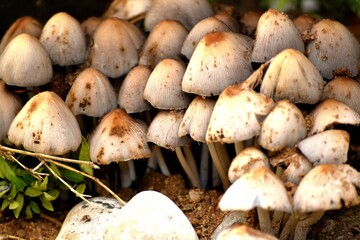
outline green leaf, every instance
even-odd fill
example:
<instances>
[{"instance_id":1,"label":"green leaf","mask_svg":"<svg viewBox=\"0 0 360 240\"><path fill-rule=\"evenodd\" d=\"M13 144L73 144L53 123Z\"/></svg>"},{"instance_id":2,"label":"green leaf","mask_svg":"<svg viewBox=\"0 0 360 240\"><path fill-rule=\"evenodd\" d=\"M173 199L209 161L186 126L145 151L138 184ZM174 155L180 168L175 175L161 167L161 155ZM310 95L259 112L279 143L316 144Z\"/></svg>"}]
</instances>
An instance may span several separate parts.
<instances>
[{"instance_id":1,"label":"green leaf","mask_svg":"<svg viewBox=\"0 0 360 240\"><path fill-rule=\"evenodd\" d=\"M31 219L33 216L32 211L30 205L27 205L25 209L26 218L29 219Z\"/></svg>"},{"instance_id":2,"label":"green leaf","mask_svg":"<svg viewBox=\"0 0 360 240\"><path fill-rule=\"evenodd\" d=\"M61 175L60 171L57 166L53 163L50 163L50 167L55 173L61 177Z\"/></svg>"},{"instance_id":3,"label":"green leaf","mask_svg":"<svg viewBox=\"0 0 360 240\"><path fill-rule=\"evenodd\" d=\"M16 198L16 202L18 202L19 203L18 207L13 210L15 211L13 211L16 218L18 218L23 207L24 203L24 197L22 193L19 193Z\"/></svg>"},{"instance_id":4,"label":"green leaf","mask_svg":"<svg viewBox=\"0 0 360 240\"><path fill-rule=\"evenodd\" d=\"M44 196L48 201L52 201L56 199L59 195L59 191L55 189L53 189L47 192L44 192Z\"/></svg>"},{"instance_id":5,"label":"green leaf","mask_svg":"<svg viewBox=\"0 0 360 240\"><path fill-rule=\"evenodd\" d=\"M42 180L38 180L31 186L34 188L38 190L43 191L47 190L48 178L48 176L44 176L46 177L41 181Z\"/></svg>"},{"instance_id":6,"label":"green leaf","mask_svg":"<svg viewBox=\"0 0 360 240\"><path fill-rule=\"evenodd\" d=\"M37 189L30 186L28 186L25 190L25 195L31 197L35 197L39 196L43 194L43 192Z\"/></svg>"},{"instance_id":7,"label":"green leaf","mask_svg":"<svg viewBox=\"0 0 360 240\"><path fill-rule=\"evenodd\" d=\"M7 199L10 200L11 200L15 199L16 195L17 195L18 191L15 187L12 187L9 194L7 195Z\"/></svg>"},{"instance_id":8,"label":"green leaf","mask_svg":"<svg viewBox=\"0 0 360 240\"><path fill-rule=\"evenodd\" d=\"M32 211L37 214L40 214L41 212L39 205L34 201L30 201L29 205Z\"/></svg>"},{"instance_id":9,"label":"green leaf","mask_svg":"<svg viewBox=\"0 0 360 240\"><path fill-rule=\"evenodd\" d=\"M78 159L80 160L89 162L90 160L90 150L89 145L85 137L82 136L82 145L81 143ZM79 164L79 166L81 170L82 171L92 176L93 176L94 172L94 171L90 166L83 164Z\"/></svg>"},{"instance_id":10,"label":"green leaf","mask_svg":"<svg viewBox=\"0 0 360 240\"><path fill-rule=\"evenodd\" d=\"M61 168L61 172L62 176L71 182L75 183L79 183L84 182L84 176L78 173L71 171L67 169Z\"/></svg>"},{"instance_id":11,"label":"green leaf","mask_svg":"<svg viewBox=\"0 0 360 240\"><path fill-rule=\"evenodd\" d=\"M10 204L10 200L6 199L4 199L1 206L1 211L2 211L7 208Z\"/></svg>"},{"instance_id":12,"label":"green leaf","mask_svg":"<svg viewBox=\"0 0 360 240\"><path fill-rule=\"evenodd\" d=\"M50 211L54 211L53 205L52 205L51 201L47 200L44 195L42 195L38 198L40 198L42 205L44 208Z\"/></svg>"},{"instance_id":13,"label":"green leaf","mask_svg":"<svg viewBox=\"0 0 360 240\"><path fill-rule=\"evenodd\" d=\"M18 190L22 190L26 187L26 183L20 178L19 178L7 163L7 162L1 155L0 158L0 171L4 177L12 183L13 183L16 189Z\"/></svg>"},{"instance_id":14,"label":"green leaf","mask_svg":"<svg viewBox=\"0 0 360 240\"><path fill-rule=\"evenodd\" d=\"M16 209L20 204L20 203L15 200L14 200L12 201L11 201L9 205L9 209L12 210Z\"/></svg>"},{"instance_id":15,"label":"green leaf","mask_svg":"<svg viewBox=\"0 0 360 240\"><path fill-rule=\"evenodd\" d=\"M0 181L0 197L1 199L4 195L6 193L10 190L12 186L11 185L9 182L4 180L5 181Z\"/></svg>"},{"instance_id":16,"label":"green leaf","mask_svg":"<svg viewBox=\"0 0 360 240\"><path fill-rule=\"evenodd\" d=\"M79 184L76 188L76 191L81 194L83 194L84 193L86 188L86 184L84 183Z\"/></svg>"}]
</instances>

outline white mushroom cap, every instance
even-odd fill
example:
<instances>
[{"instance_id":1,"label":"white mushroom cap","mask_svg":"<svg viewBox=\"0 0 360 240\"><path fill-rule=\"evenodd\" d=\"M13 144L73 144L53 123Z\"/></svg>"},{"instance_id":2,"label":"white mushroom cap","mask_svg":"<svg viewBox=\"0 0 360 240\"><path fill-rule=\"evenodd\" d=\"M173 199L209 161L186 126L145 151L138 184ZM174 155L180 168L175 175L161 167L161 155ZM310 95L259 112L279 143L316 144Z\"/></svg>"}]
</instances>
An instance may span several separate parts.
<instances>
[{"instance_id":1,"label":"white mushroom cap","mask_svg":"<svg viewBox=\"0 0 360 240\"><path fill-rule=\"evenodd\" d=\"M75 117L62 99L55 92L46 91L38 94L31 98L24 106L16 116L11 125L8 132L8 137L9 141L18 146L21 145L26 149L34 152L47 154L50 155L60 155L77 150L81 143L81 130Z\"/></svg>"},{"instance_id":2,"label":"white mushroom cap","mask_svg":"<svg viewBox=\"0 0 360 240\"><path fill-rule=\"evenodd\" d=\"M180 22L189 30L199 21L214 14L214 12L211 6L207 0L153 0L149 10L146 15L144 20L145 30L150 32L156 24L160 21L165 19L169 19L176 20Z\"/></svg>"},{"instance_id":3,"label":"white mushroom cap","mask_svg":"<svg viewBox=\"0 0 360 240\"><path fill-rule=\"evenodd\" d=\"M201 142L205 142L206 133L212 112L216 101L212 99L207 98L203 98L200 96L196 96L193 100L189 105L181 122L179 129L179 137L182 137L188 134L196 141Z\"/></svg>"},{"instance_id":4,"label":"white mushroom cap","mask_svg":"<svg viewBox=\"0 0 360 240\"><path fill-rule=\"evenodd\" d=\"M113 162L125 161L135 159L147 158L151 156L151 151L147 143L146 133L148 128L144 122L134 119L123 110L119 109L114 109L104 116L89 138L90 156L92 161L98 164L109 164Z\"/></svg>"},{"instance_id":5,"label":"white mushroom cap","mask_svg":"<svg viewBox=\"0 0 360 240\"><path fill-rule=\"evenodd\" d=\"M314 40L307 45L306 50L309 60L317 67L324 78L331 79L336 75L343 72L352 77L356 76L358 72L357 65L360 58L360 46L358 41L346 27L339 22L328 19L324 19L313 25L310 34L313 36Z\"/></svg>"},{"instance_id":6,"label":"white mushroom cap","mask_svg":"<svg viewBox=\"0 0 360 240\"><path fill-rule=\"evenodd\" d=\"M93 117L102 117L104 114L117 107L117 97L115 91L108 78L103 74L99 71L93 68L86 68L77 76L72 85L68 93L65 101L68 106L72 112L76 115L82 114Z\"/></svg>"},{"instance_id":7,"label":"white mushroom cap","mask_svg":"<svg viewBox=\"0 0 360 240\"><path fill-rule=\"evenodd\" d=\"M60 12L55 14L48 20L44 26L40 37L40 41L48 52L53 64L56 64L61 66L74 65L83 63L85 59L86 49L86 43L85 34L81 27L80 23L72 16L65 12Z\"/></svg>"},{"instance_id":8,"label":"white mushroom cap","mask_svg":"<svg viewBox=\"0 0 360 240\"><path fill-rule=\"evenodd\" d=\"M302 212L308 212L330 210L339 209L343 206L348 207L360 204L360 198L355 187L360 187L360 173L349 165L345 164L320 164L312 169L301 181L294 195L293 203L294 205L294 210Z\"/></svg>"},{"instance_id":9,"label":"white mushroom cap","mask_svg":"<svg viewBox=\"0 0 360 240\"><path fill-rule=\"evenodd\" d=\"M299 142L297 146L307 159L315 165L328 163L332 163L336 164L345 163L347 160L348 151L350 142L350 138L349 133L343 130L326 130L326 131L316 134L305 139Z\"/></svg>"},{"instance_id":10,"label":"white mushroom cap","mask_svg":"<svg viewBox=\"0 0 360 240\"><path fill-rule=\"evenodd\" d=\"M206 142L213 142L232 143L249 139L260 134L260 128L261 130L260 121L261 117L267 115L275 105L272 99L260 93L258 93L252 90L244 90L235 85L228 87L222 92L217 101L213 110L208 127L206 138Z\"/></svg>"},{"instance_id":11,"label":"white mushroom cap","mask_svg":"<svg viewBox=\"0 0 360 240\"><path fill-rule=\"evenodd\" d=\"M188 65L182 82L182 89L186 92L192 93L203 96L211 96L218 95L228 86L244 81L253 72L250 60L250 56L254 42L247 36L230 32L216 32L207 34L197 45Z\"/></svg>"},{"instance_id":12,"label":"white mushroom cap","mask_svg":"<svg viewBox=\"0 0 360 240\"><path fill-rule=\"evenodd\" d=\"M287 99L294 103L302 103L313 104L319 101L322 93L325 82L319 72L311 62L300 52L294 49L285 49L274 57L271 61L270 65L265 74L259 91L272 98L276 101L283 99Z\"/></svg>"},{"instance_id":13,"label":"white mushroom cap","mask_svg":"<svg viewBox=\"0 0 360 240\"><path fill-rule=\"evenodd\" d=\"M103 16L104 18L111 17L115 17L128 20L134 17L138 16L147 12L151 5L152 1L153 0L113 0L112 2L105 12Z\"/></svg>"},{"instance_id":14,"label":"white mushroom cap","mask_svg":"<svg viewBox=\"0 0 360 240\"><path fill-rule=\"evenodd\" d=\"M153 143L164 148L174 150L175 148L183 146L191 142L191 140L188 136L180 137L178 136L178 132L180 124L184 116L184 111L159 111L150 124L148 129L147 136L148 141Z\"/></svg>"},{"instance_id":15,"label":"white mushroom cap","mask_svg":"<svg viewBox=\"0 0 360 240\"><path fill-rule=\"evenodd\" d=\"M27 33L22 33L11 40L2 53L0 59L0 77L6 84L24 87L39 86L50 82L53 72L51 61L48 54L37 38Z\"/></svg>"},{"instance_id":16,"label":"white mushroom cap","mask_svg":"<svg viewBox=\"0 0 360 240\"><path fill-rule=\"evenodd\" d=\"M20 109L22 105L19 98L13 93L7 89L5 84L4 82L0 80L0 143L1 143L7 140L6 136L8 132L11 123Z\"/></svg>"},{"instance_id":17,"label":"white mushroom cap","mask_svg":"<svg viewBox=\"0 0 360 240\"><path fill-rule=\"evenodd\" d=\"M222 230L216 239L217 240L234 240L238 239L245 240L274 240L279 239L271 235L258 230L252 228L246 225L240 224L234 224L229 228Z\"/></svg>"},{"instance_id":18,"label":"white mushroom cap","mask_svg":"<svg viewBox=\"0 0 360 240\"><path fill-rule=\"evenodd\" d=\"M292 147L299 141L306 137L307 131L306 127L305 120L299 108L287 100L281 100L276 103L276 105L271 111L265 118L262 123L261 131L258 140L259 144L264 148L271 151L277 151L285 147Z\"/></svg>"},{"instance_id":19,"label":"white mushroom cap","mask_svg":"<svg viewBox=\"0 0 360 240\"><path fill-rule=\"evenodd\" d=\"M162 60L168 58L176 59L180 59L180 54L181 48L185 39L188 34L188 32L184 26L180 23L174 20L162 20L155 25L145 42L143 47L140 53L139 60L139 64L147 66L153 68Z\"/></svg>"},{"instance_id":20,"label":"white mushroom cap","mask_svg":"<svg viewBox=\"0 0 360 240\"><path fill-rule=\"evenodd\" d=\"M313 125L310 130L309 134L312 135L316 133L321 132L330 127L336 124L345 124L360 125L360 115L354 110L348 106L344 103L333 99L326 99L315 107L310 113L309 116L311 117Z\"/></svg>"},{"instance_id":21,"label":"white mushroom cap","mask_svg":"<svg viewBox=\"0 0 360 240\"><path fill-rule=\"evenodd\" d=\"M285 49L290 48L295 49L304 53L305 47L300 33L291 20L287 15L274 9L270 9L262 14L259 20L257 25L255 42L253 51L251 57L251 61L254 62L264 63Z\"/></svg>"},{"instance_id":22,"label":"white mushroom cap","mask_svg":"<svg viewBox=\"0 0 360 240\"><path fill-rule=\"evenodd\" d=\"M247 147L237 154L231 163L228 172L228 177L231 183L233 183L244 174L252 169L257 167L264 166L270 168L269 160L268 159L266 155L260 150L254 147Z\"/></svg>"},{"instance_id":23,"label":"white mushroom cap","mask_svg":"<svg viewBox=\"0 0 360 240\"><path fill-rule=\"evenodd\" d=\"M144 92L144 99L148 101L152 106L159 109L168 110L172 110L185 109L191 101L191 96L181 90L181 81L183 77L185 70L185 64L179 60L171 59L168 58L161 61L157 64L155 68L151 73L146 84Z\"/></svg>"},{"instance_id":24,"label":"white mushroom cap","mask_svg":"<svg viewBox=\"0 0 360 240\"><path fill-rule=\"evenodd\" d=\"M269 210L275 210L288 212L292 212L292 207L285 187L281 180L268 168L264 166L260 167L254 168L244 174L238 179L228 188L219 202L219 206L222 211L248 211L256 207L260 207Z\"/></svg>"},{"instance_id":25,"label":"white mushroom cap","mask_svg":"<svg viewBox=\"0 0 360 240\"><path fill-rule=\"evenodd\" d=\"M129 71L122 83L119 91L118 98L118 103L120 107L124 109L128 113L133 113L140 112L151 109L151 105L143 97L146 84L151 73L151 71L147 66L138 65Z\"/></svg>"}]
</instances>

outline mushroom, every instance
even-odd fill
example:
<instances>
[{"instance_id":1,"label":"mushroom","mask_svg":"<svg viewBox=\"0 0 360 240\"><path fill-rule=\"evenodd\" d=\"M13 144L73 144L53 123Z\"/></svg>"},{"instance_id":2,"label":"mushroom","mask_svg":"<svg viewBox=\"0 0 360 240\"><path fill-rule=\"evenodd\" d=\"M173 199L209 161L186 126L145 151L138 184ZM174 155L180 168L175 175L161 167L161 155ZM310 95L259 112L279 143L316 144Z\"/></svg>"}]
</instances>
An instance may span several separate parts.
<instances>
[{"instance_id":1,"label":"mushroom","mask_svg":"<svg viewBox=\"0 0 360 240\"><path fill-rule=\"evenodd\" d=\"M210 33L203 37L196 47L194 52L186 69L182 83L182 87L183 91L203 96L212 96L219 95L226 87L243 81L251 74L252 70L250 60L250 56L253 45L252 40L247 36L230 32L217 32L213 33Z\"/></svg>"},{"instance_id":2,"label":"mushroom","mask_svg":"<svg viewBox=\"0 0 360 240\"><path fill-rule=\"evenodd\" d=\"M22 108L11 123L8 133L8 138L10 142L18 146L21 145L26 149L35 152L50 155L62 155L71 151L77 150L81 143L81 134L80 129L75 117L62 99L56 94L50 91L46 91L37 94L28 101Z\"/></svg>"},{"instance_id":3,"label":"mushroom","mask_svg":"<svg viewBox=\"0 0 360 240\"><path fill-rule=\"evenodd\" d=\"M40 41L44 47L47 51L53 64L64 66L80 64L84 63L86 51L86 43L85 34L82 29L80 23L72 16L65 12L60 12L55 14L46 22L44 26L40 37Z\"/></svg>"},{"instance_id":4,"label":"mushroom","mask_svg":"<svg viewBox=\"0 0 360 240\"><path fill-rule=\"evenodd\" d=\"M150 7L152 2L152 0L113 0L103 15L103 18L112 17L116 17L122 19L129 20L131 19L139 16L146 13Z\"/></svg>"},{"instance_id":5,"label":"mushroom","mask_svg":"<svg viewBox=\"0 0 360 240\"><path fill-rule=\"evenodd\" d=\"M22 33L11 40L2 53L0 59L0 77L6 84L24 87L33 87L43 85L51 81L53 71L51 61L48 54L38 39L31 35L26 33Z\"/></svg>"},{"instance_id":6,"label":"mushroom","mask_svg":"<svg viewBox=\"0 0 360 240\"><path fill-rule=\"evenodd\" d=\"M293 20L293 22L294 24L301 34L304 40L308 40L309 36L309 34L313 25L317 23L318 20L314 17L307 14L302 14Z\"/></svg>"},{"instance_id":7,"label":"mushroom","mask_svg":"<svg viewBox=\"0 0 360 240\"><path fill-rule=\"evenodd\" d=\"M269 60L285 49L290 48L295 49L303 53L305 49L304 43L300 33L291 20L286 14L273 9L268 10L262 14L258 22L256 32L256 36L253 50L251 56L251 61L258 63L263 63Z\"/></svg>"},{"instance_id":8,"label":"mushroom","mask_svg":"<svg viewBox=\"0 0 360 240\"><path fill-rule=\"evenodd\" d=\"M230 227L221 231L216 240L232 240L236 239L249 240L276 240L277 238L271 235L254 229L249 226L242 224L238 223L234 224Z\"/></svg>"},{"instance_id":9,"label":"mushroom","mask_svg":"<svg viewBox=\"0 0 360 240\"><path fill-rule=\"evenodd\" d=\"M247 11L240 17L240 21L239 19L242 29L242 33L249 36L254 37L258 22L262 14L262 12L250 10L248 11Z\"/></svg>"}]
</instances>

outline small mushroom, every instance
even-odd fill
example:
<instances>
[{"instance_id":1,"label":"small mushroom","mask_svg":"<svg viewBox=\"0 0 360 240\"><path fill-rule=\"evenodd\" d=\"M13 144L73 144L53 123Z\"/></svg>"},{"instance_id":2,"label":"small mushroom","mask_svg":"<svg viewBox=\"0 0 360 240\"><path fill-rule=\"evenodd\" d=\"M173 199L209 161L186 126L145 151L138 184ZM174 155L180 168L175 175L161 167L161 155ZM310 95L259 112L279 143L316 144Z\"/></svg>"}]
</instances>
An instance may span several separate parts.
<instances>
[{"instance_id":1,"label":"small mushroom","mask_svg":"<svg viewBox=\"0 0 360 240\"><path fill-rule=\"evenodd\" d=\"M103 13L103 18L112 17L116 17L122 19L129 20L142 14L145 14L151 6L152 0L113 0L110 5L106 10L104 14Z\"/></svg>"}]
</instances>

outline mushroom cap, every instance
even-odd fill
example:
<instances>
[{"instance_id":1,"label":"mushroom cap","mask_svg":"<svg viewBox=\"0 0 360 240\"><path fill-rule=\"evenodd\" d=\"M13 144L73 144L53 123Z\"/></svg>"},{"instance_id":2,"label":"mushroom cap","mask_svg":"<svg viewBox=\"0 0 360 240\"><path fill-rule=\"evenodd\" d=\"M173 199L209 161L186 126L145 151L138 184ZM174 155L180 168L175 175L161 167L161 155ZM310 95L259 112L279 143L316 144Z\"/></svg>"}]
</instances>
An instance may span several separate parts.
<instances>
[{"instance_id":1,"label":"mushroom cap","mask_svg":"<svg viewBox=\"0 0 360 240\"><path fill-rule=\"evenodd\" d=\"M40 37L40 41L44 47L47 51L53 63L61 66L74 65L83 63L85 59L86 51L86 41L85 34L81 27L80 23L72 16L65 12L60 12L55 14L48 20L44 26Z\"/></svg>"},{"instance_id":2,"label":"mushroom cap","mask_svg":"<svg viewBox=\"0 0 360 240\"><path fill-rule=\"evenodd\" d=\"M153 0L113 0L103 15L103 18L111 17L115 17L128 20L134 17L138 16L147 12L151 5L152 1Z\"/></svg>"},{"instance_id":3,"label":"mushroom cap","mask_svg":"<svg viewBox=\"0 0 360 240\"><path fill-rule=\"evenodd\" d=\"M244 174L238 179L228 188L219 202L219 206L222 211L249 211L257 206L267 210L275 210L288 212L292 212L292 207L285 187L281 180L268 168L264 166L259 166L261 167L254 168Z\"/></svg>"},{"instance_id":4,"label":"mushroom cap","mask_svg":"<svg viewBox=\"0 0 360 240\"><path fill-rule=\"evenodd\" d=\"M345 163L347 160L348 151L350 142L350 138L349 133L343 130L327 130L323 132L318 133L303 140L298 143L297 146L307 159L315 165L327 163L334 163L336 164Z\"/></svg>"},{"instance_id":5,"label":"mushroom cap","mask_svg":"<svg viewBox=\"0 0 360 240\"><path fill-rule=\"evenodd\" d=\"M159 111L150 124L147 134L147 138L149 142L153 142L157 145L167 149L174 150L175 148L183 146L191 142L191 140L188 136L180 137L178 136L178 132L180 124L184 116L184 111Z\"/></svg>"},{"instance_id":6,"label":"mushroom cap","mask_svg":"<svg viewBox=\"0 0 360 240\"><path fill-rule=\"evenodd\" d=\"M275 101L283 99L287 99L294 103L302 103L313 104L319 101L322 93L325 82L319 72L311 62L300 52L294 49L285 49L273 58L264 76L260 88L260 92L274 99Z\"/></svg>"},{"instance_id":7,"label":"mushroom cap","mask_svg":"<svg viewBox=\"0 0 360 240\"><path fill-rule=\"evenodd\" d=\"M151 105L143 97L146 84L151 73L151 71L147 66L138 65L129 71L122 83L119 90L118 99L118 105L128 113L133 113L140 112L151 109Z\"/></svg>"},{"instance_id":8,"label":"mushroom cap","mask_svg":"<svg viewBox=\"0 0 360 240\"><path fill-rule=\"evenodd\" d=\"M128 71L138 63L138 52L144 40L143 36L139 29L127 21L112 17L113 18L108 18L102 21L95 31L93 37L93 43L89 50L87 58L87 63L91 66L99 70L109 77L114 78L122 76L128 73Z\"/></svg>"},{"instance_id":9,"label":"mushroom cap","mask_svg":"<svg viewBox=\"0 0 360 240\"><path fill-rule=\"evenodd\" d=\"M306 37L310 32L313 25L317 23L317 19L314 17L307 14L302 14L293 20L293 22L296 27L303 36Z\"/></svg>"},{"instance_id":10,"label":"mushroom cap","mask_svg":"<svg viewBox=\"0 0 360 240\"><path fill-rule=\"evenodd\" d=\"M26 33L22 33L11 40L7 45L0 57L0 77L6 84L24 87L40 86L50 82L53 72L51 61L47 52L38 39L31 35Z\"/></svg>"},{"instance_id":11,"label":"mushroom cap","mask_svg":"<svg viewBox=\"0 0 360 240\"><path fill-rule=\"evenodd\" d=\"M357 65L360 58L360 46L358 41L346 27L339 22L328 19L324 19L313 25L310 34L315 39L307 44L306 51L309 59L316 67L324 78L331 79L339 73L345 73L352 77L356 76L358 72Z\"/></svg>"},{"instance_id":12,"label":"mushroom cap","mask_svg":"<svg viewBox=\"0 0 360 240\"><path fill-rule=\"evenodd\" d=\"M321 132L330 127L336 124L345 124L360 125L360 115L354 110L344 103L333 99L326 99L320 103L311 111L309 115L312 120L313 124L309 132L310 135Z\"/></svg>"},{"instance_id":13,"label":"mushroom cap","mask_svg":"<svg viewBox=\"0 0 360 240\"><path fill-rule=\"evenodd\" d=\"M140 53L139 60L139 64L147 66L153 68L162 60L168 58L176 59L180 59L180 54L181 48L185 39L188 34L188 32L184 26L180 22L173 20L162 20L156 24L148 36Z\"/></svg>"},{"instance_id":14,"label":"mushroom cap","mask_svg":"<svg viewBox=\"0 0 360 240\"><path fill-rule=\"evenodd\" d=\"M156 24L160 21L165 19L169 19L176 20L180 22L189 30L199 21L214 14L214 12L211 6L207 0L153 0L151 5L145 17L144 24L145 30L150 32Z\"/></svg>"},{"instance_id":15,"label":"mushroom cap","mask_svg":"<svg viewBox=\"0 0 360 240\"><path fill-rule=\"evenodd\" d=\"M305 47L300 33L292 21L287 15L274 9L270 9L262 14L258 22L256 32L256 36L253 50L251 56L251 61L254 62L263 63L269 60L285 49L290 48L295 49L304 53Z\"/></svg>"},{"instance_id":16,"label":"mushroom cap","mask_svg":"<svg viewBox=\"0 0 360 240\"><path fill-rule=\"evenodd\" d=\"M148 126L140 120L134 119L123 110L121 109L114 109L105 115L92 133L89 138L90 156L92 161L98 164L109 164L113 162L125 161L135 159L147 158L151 156L151 151L147 143L146 133L148 129Z\"/></svg>"},{"instance_id":17,"label":"mushroom cap","mask_svg":"<svg viewBox=\"0 0 360 240\"><path fill-rule=\"evenodd\" d=\"M196 141L205 143L206 139L206 133L207 129L213 109L216 102L215 100L207 98L203 98L200 96L196 96L189 105L185 112L185 114L181 122L178 134L180 138L188 134Z\"/></svg>"},{"instance_id":18,"label":"mushroom cap","mask_svg":"<svg viewBox=\"0 0 360 240\"><path fill-rule=\"evenodd\" d=\"M98 70L94 68L86 68L77 76L72 85L68 93L65 101L68 106L72 112L76 115L82 114L93 117L102 117L104 114L117 107L117 97L115 91L108 78Z\"/></svg>"},{"instance_id":19,"label":"mushroom cap","mask_svg":"<svg viewBox=\"0 0 360 240\"><path fill-rule=\"evenodd\" d=\"M237 223L235 223L230 227L221 231L216 240L233 240L237 239L248 240L274 240L279 239L271 235L255 229L249 226Z\"/></svg>"},{"instance_id":20,"label":"mushroom cap","mask_svg":"<svg viewBox=\"0 0 360 240\"><path fill-rule=\"evenodd\" d=\"M183 77L185 70L185 65L182 61L168 58L159 62L151 73L146 84L143 95L145 100L146 100L154 107L159 109L168 110L172 110L185 109L191 101L191 96L181 90L181 81Z\"/></svg>"},{"instance_id":21,"label":"mushroom cap","mask_svg":"<svg viewBox=\"0 0 360 240\"><path fill-rule=\"evenodd\" d=\"M86 37L90 38L87 40L89 40L92 38L95 31L102 21L103 20L99 17L92 16L88 18L81 22L81 26L86 36ZM88 44L90 44L89 42Z\"/></svg>"},{"instance_id":22,"label":"mushroom cap","mask_svg":"<svg viewBox=\"0 0 360 240\"><path fill-rule=\"evenodd\" d=\"M208 127L206 137L206 142L211 142L232 143L249 139L260 134L261 125L260 124L261 117L267 115L275 105L272 99L263 94L247 89L249 90L240 89L238 86L234 85L226 88L220 95L213 110Z\"/></svg>"},{"instance_id":23,"label":"mushroom cap","mask_svg":"<svg viewBox=\"0 0 360 240\"><path fill-rule=\"evenodd\" d=\"M360 187L360 173L349 165L345 164L320 164L312 169L301 181L294 195L293 201L294 209L295 211L306 212L321 211L339 209L344 206L347 207L360 204L360 198L355 187Z\"/></svg>"},{"instance_id":24,"label":"mushroom cap","mask_svg":"<svg viewBox=\"0 0 360 240\"><path fill-rule=\"evenodd\" d=\"M244 35L230 32L213 32L215 33L210 33L203 37L196 47L194 52L186 69L182 83L182 87L183 91L203 96L211 96L218 95L228 86L244 81L253 72L250 60L250 56L253 45L253 40Z\"/></svg>"},{"instance_id":25,"label":"mushroom cap","mask_svg":"<svg viewBox=\"0 0 360 240\"><path fill-rule=\"evenodd\" d=\"M47 154L50 155L62 155L71 151L77 150L81 143L81 132L77 120L65 103L56 93L50 91L46 91L38 94L31 98L22 108L11 123L8 133L8 137L9 141L18 146L22 145L26 149L34 152Z\"/></svg>"},{"instance_id":26,"label":"mushroom cap","mask_svg":"<svg viewBox=\"0 0 360 240\"><path fill-rule=\"evenodd\" d=\"M228 172L228 177L231 183L233 183L244 174L252 169L257 167L264 166L270 168L269 160L268 159L266 155L260 150L254 147L247 147L237 154L231 163Z\"/></svg>"},{"instance_id":27,"label":"mushroom cap","mask_svg":"<svg viewBox=\"0 0 360 240\"><path fill-rule=\"evenodd\" d=\"M306 137L307 131L306 127L305 120L299 108L287 100L281 100L276 103L276 105L271 111L265 118L262 123L261 131L258 139L258 143L264 148L271 151L277 151L283 148L288 147L292 147L299 141Z\"/></svg>"}]
</instances>

